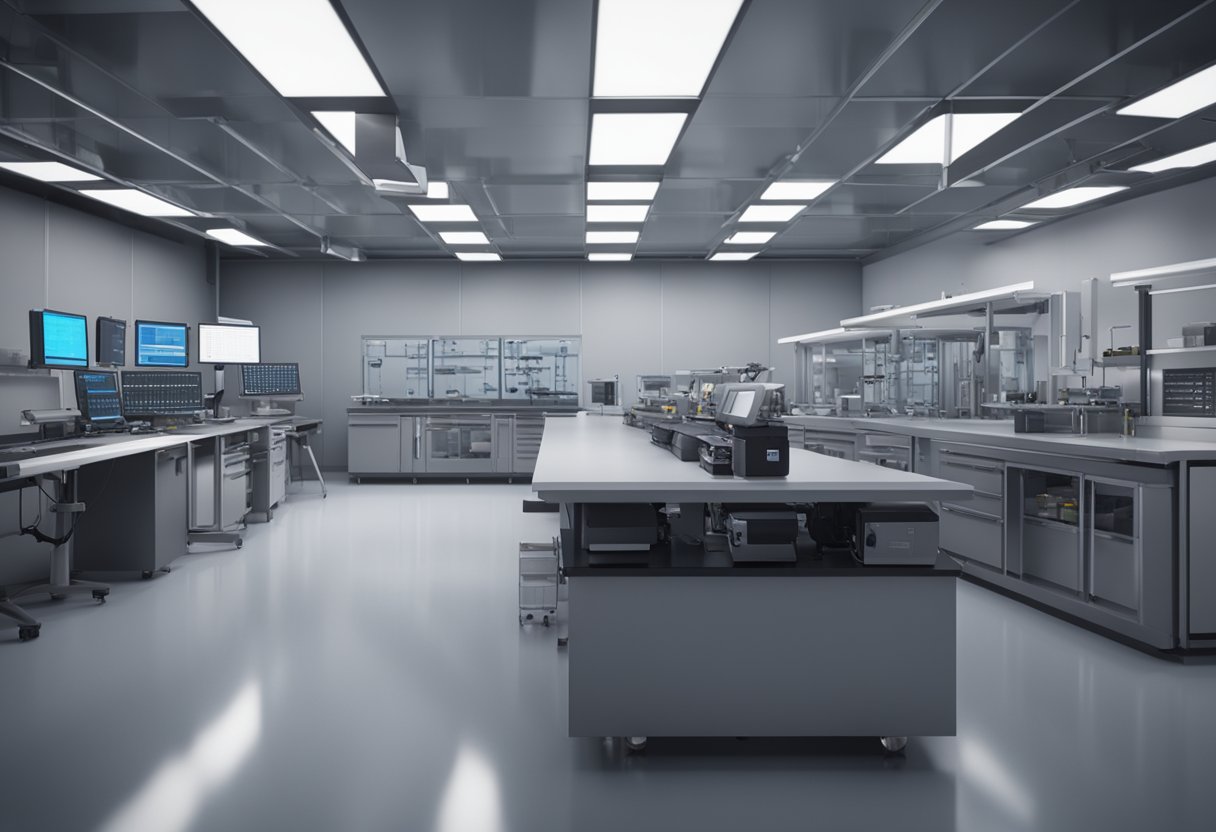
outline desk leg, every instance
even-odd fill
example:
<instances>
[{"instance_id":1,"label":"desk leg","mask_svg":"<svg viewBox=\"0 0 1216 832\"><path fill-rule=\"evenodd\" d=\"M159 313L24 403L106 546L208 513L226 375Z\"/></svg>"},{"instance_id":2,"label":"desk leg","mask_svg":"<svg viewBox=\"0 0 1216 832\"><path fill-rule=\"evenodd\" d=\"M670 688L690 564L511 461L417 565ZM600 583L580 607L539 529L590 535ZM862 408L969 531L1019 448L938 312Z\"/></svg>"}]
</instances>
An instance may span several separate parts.
<instances>
[{"instance_id":1,"label":"desk leg","mask_svg":"<svg viewBox=\"0 0 1216 832\"><path fill-rule=\"evenodd\" d=\"M231 544L238 549L243 548L243 538L241 532L228 532L223 530L222 523L223 510L222 503L223 471L223 436L217 436L212 439L213 447L212 524L209 528L192 529L188 532L187 543L222 544ZM192 487L194 480L194 463L193 444L190 448L190 482ZM190 507L193 514L195 495L191 492L190 498L191 502Z\"/></svg>"},{"instance_id":2,"label":"desk leg","mask_svg":"<svg viewBox=\"0 0 1216 832\"><path fill-rule=\"evenodd\" d=\"M325 482L320 469L310 445L306 437L304 437L302 443L302 448L306 451L321 488L324 500L327 496L327 491Z\"/></svg>"},{"instance_id":3,"label":"desk leg","mask_svg":"<svg viewBox=\"0 0 1216 832\"><path fill-rule=\"evenodd\" d=\"M48 476L43 479L57 483L57 504L51 508L56 515L55 536L60 539L68 537L64 542L54 547L51 554L48 583L26 588L15 597L45 593L55 600L60 600L68 595L90 593L95 599L103 603L110 590L109 585L97 582L71 579L71 571L73 542L69 533L74 528L76 515L85 511L85 504L77 501L76 486L76 470L60 472L56 477Z\"/></svg>"}]
</instances>

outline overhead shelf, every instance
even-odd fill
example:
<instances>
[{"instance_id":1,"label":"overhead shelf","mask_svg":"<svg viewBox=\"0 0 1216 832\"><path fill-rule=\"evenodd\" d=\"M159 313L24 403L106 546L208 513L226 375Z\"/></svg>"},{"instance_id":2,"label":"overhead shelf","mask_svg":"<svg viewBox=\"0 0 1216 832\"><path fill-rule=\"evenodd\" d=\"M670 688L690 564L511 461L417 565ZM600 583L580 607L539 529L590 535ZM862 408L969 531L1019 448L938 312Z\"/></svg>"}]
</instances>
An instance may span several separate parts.
<instances>
[{"instance_id":1,"label":"overhead shelf","mask_svg":"<svg viewBox=\"0 0 1216 832\"><path fill-rule=\"evenodd\" d=\"M1216 345L1210 345L1208 346L1201 346L1177 348L1152 349L1147 351L1147 355L1162 355L1183 354L1209 352L1216 352Z\"/></svg>"},{"instance_id":2,"label":"overhead shelf","mask_svg":"<svg viewBox=\"0 0 1216 832\"><path fill-rule=\"evenodd\" d=\"M895 307L866 315L842 320L839 324L846 329L872 326L882 323L895 328L902 321L911 321L924 317L967 314L984 314L990 305L995 313L1006 314L1034 311L1048 296L1042 293L1034 293L1034 281L1021 283L949 297L906 306Z\"/></svg>"},{"instance_id":3,"label":"overhead shelf","mask_svg":"<svg viewBox=\"0 0 1216 832\"><path fill-rule=\"evenodd\" d=\"M1110 274L1110 280L1112 284L1120 286L1134 286L1138 284L1148 283L1163 279L1172 279L1180 277L1191 276L1208 272L1216 272L1216 258L1203 259L1136 270L1117 272Z\"/></svg>"}]
</instances>

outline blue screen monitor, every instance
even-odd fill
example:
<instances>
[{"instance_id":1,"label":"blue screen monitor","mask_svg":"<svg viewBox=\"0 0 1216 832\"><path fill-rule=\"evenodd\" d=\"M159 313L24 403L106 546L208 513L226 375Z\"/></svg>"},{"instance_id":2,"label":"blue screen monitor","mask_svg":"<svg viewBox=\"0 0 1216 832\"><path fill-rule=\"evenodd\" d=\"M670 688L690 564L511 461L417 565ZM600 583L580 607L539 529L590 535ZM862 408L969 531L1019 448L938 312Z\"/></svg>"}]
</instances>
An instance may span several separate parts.
<instances>
[{"instance_id":1,"label":"blue screen monitor","mask_svg":"<svg viewBox=\"0 0 1216 832\"><path fill-rule=\"evenodd\" d=\"M135 324L135 365L142 367L165 367L180 368L188 366L188 326L183 323L177 323L137 320Z\"/></svg>"},{"instance_id":2,"label":"blue screen monitor","mask_svg":"<svg viewBox=\"0 0 1216 832\"><path fill-rule=\"evenodd\" d=\"M122 422L121 399L117 373L113 371L87 370L76 370L74 376L77 405L83 419L94 424L118 424Z\"/></svg>"},{"instance_id":3,"label":"blue screen monitor","mask_svg":"<svg viewBox=\"0 0 1216 832\"><path fill-rule=\"evenodd\" d=\"M85 316L44 309L29 311L30 349L30 366L36 368L61 369L87 368L89 364L87 321Z\"/></svg>"}]
</instances>

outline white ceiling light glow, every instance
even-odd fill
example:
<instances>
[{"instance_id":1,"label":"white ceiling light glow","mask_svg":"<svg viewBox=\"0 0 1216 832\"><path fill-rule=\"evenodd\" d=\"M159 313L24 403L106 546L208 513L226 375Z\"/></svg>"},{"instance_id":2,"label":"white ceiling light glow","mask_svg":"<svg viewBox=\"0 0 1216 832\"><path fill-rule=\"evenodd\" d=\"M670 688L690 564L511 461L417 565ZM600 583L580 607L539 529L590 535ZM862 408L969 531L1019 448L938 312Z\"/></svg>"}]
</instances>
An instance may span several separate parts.
<instances>
[{"instance_id":1,"label":"white ceiling light glow","mask_svg":"<svg viewBox=\"0 0 1216 832\"><path fill-rule=\"evenodd\" d=\"M491 252L467 252L461 251L456 253L456 256L459 260L469 262L498 262L502 260L499 254Z\"/></svg>"},{"instance_id":2,"label":"white ceiling light glow","mask_svg":"<svg viewBox=\"0 0 1216 832\"><path fill-rule=\"evenodd\" d=\"M751 259L760 252L753 251L751 252L722 252L712 255L710 261L745 261Z\"/></svg>"},{"instance_id":3,"label":"white ceiling light glow","mask_svg":"<svg viewBox=\"0 0 1216 832\"><path fill-rule=\"evenodd\" d=\"M451 245L488 245L489 241L486 235L480 231L447 231L438 233L444 243Z\"/></svg>"},{"instance_id":4,"label":"white ceiling light glow","mask_svg":"<svg viewBox=\"0 0 1216 832\"><path fill-rule=\"evenodd\" d=\"M1037 224L1033 222L1016 220L993 220L981 224L974 227L973 230L1013 230L1022 229Z\"/></svg>"},{"instance_id":5,"label":"white ceiling light glow","mask_svg":"<svg viewBox=\"0 0 1216 832\"><path fill-rule=\"evenodd\" d=\"M776 232L763 231L765 232L737 232L723 242L726 244L737 245L751 245L768 243L776 234Z\"/></svg>"},{"instance_id":6,"label":"white ceiling light glow","mask_svg":"<svg viewBox=\"0 0 1216 832\"><path fill-rule=\"evenodd\" d=\"M53 161L43 162L16 162L0 163L0 168L18 174L45 182L65 182L98 181L102 178L62 163Z\"/></svg>"},{"instance_id":7,"label":"white ceiling light glow","mask_svg":"<svg viewBox=\"0 0 1216 832\"><path fill-rule=\"evenodd\" d=\"M280 94L287 97L383 97L385 93L329 0L193 0L193 5Z\"/></svg>"},{"instance_id":8,"label":"white ceiling light glow","mask_svg":"<svg viewBox=\"0 0 1216 832\"><path fill-rule=\"evenodd\" d=\"M742 4L740 0L600 0L596 34L596 52L593 95L597 97L695 97L699 96Z\"/></svg>"},{"instance_id":9,"label":"white ceiling light glow","mask_svg":"<svg viewBox=\"0 0 1216 832\"><path fill-rule=\"evenodd\" d=\"M800 205L750 205L739 218L739 223L780 223L787 222L792 219L807 206L799 204Z\"/></svg>"},{"instance_id":10,"label":"white ceiling light glow","mask_svg":"<svg viewBox=\"0 0 1216 832\"><path fill-rule=\"evenodd\" d=\"M160 199L135 189L97 189L78 191L83 195L106 203L123 210L149 217L179 217L198 216L195 212Z\"/></svg>"},{"instance_id":11,"label":"white ceiling light glow","mask_svg":"<svg viewBox=\"0 0 1216 832\"><path fill-rule=\"evenodd\" d=\"M1216 142L1207 144L1184 151L1147 163L1133 167L1129 170L1137 172L1155 173L1173 169L1196 167L1216 161Z\"/></svg>"},{"instance_id":12,"label":"white ceiling light glow","mask_svg":"<svg viewBox=\"0 0 1216 832\"><path fill-rule=\"evenodd\" d=\"M764 200L813 200L837 183L833 181L811 181L791 181L775 182L768 186L760 198Z\"/></svg>"},{"instance_id":13,"label":"white ceiling light glow","mask_svg":"<svg viewBox=\"0 0 1216 832\"><path fill-rule=\"evenodd\" d=\"M986 140L1019 117L1020 113L957 113L952 115L946 114L935 117L918 128L876 161L877 164L942 164L946 159L946 131L947 119L951 121L949 163L954 161Z\"/></svg>"},{"instance_id":14,"label":"white ceiling light glow","mask_svg":"<svg viewBox=\"0 0 1216 832\"><path fill-rule=\"evenodd\" d=\"M635 231L586 231L586 243L591 244L633 244L637 242L639 237L639 232Z\"/></svg>"},{"instance_id":15,"label":"white ceiling light glow","mask_svg":"<svg viewBox=\"0 0 1216 832\"><path fill-rule=\"evenodd\" d=\"M1118 115L1164 118L1170 119L1182 117L1216 103L1216 64L1184 78L1160 90L1116 111Z\"/></svg>"},{"instance_id":16,"label":"white ceiling light glow","mask_svg":"<svg viewBox=\"0 0 1216 832\"><path fill-rule=\"evenodd\" d=\"M591 138L588 164L595 166L611 165L624 166L662 166L666 163L687 117L686 113L595 113L592 119Z\"/></svg>"},{"instance_id":17,"label":"white ceiling light glow","mask_svg":"<svg viewBox=\"0 0 1216 832\"><path fill-rule=\"evenodd\" d=\"M660 182L602 182L592 181L587 183L587 201L652 201L656 195Z\"/></svg>"},{"instance_id":18,"label":"white ceiling light glow","mask_svg":"<svg viewBox=\"0 0 1216 832\"><path fill-rule=\"evenodd\" d=\"M615 262L623 262L632 260L632 254L621 252L592 252L587 255L588 261Z\"/></svg>"},{"instance_id":19,"label":"white ceiling light glow","mask_svg":"<svg viewBox=\"0 0 1216 832\"><path fill-rule=\"evenodd\" d=\"M208 229L206 232L207 236L231 246L267 246L265 242L250 236L239 230L234 228L219 228L215 229Z\"/></svg>"},{"instance_id":20,"label":"white ceiling light glow","mask_svg":"<svg viewBox=\"0 0 1216 832\"><path fill-rule=\"evenodd\" d=\"M650 205L604 205L588 204L586 210L586 221L590 223L639 223L645 221Z\"/></svg>"},{"instance_id":21,"label":"white ceiling light glow","mask_svg":"<svg viewBox=\"0 0 1216 832\"><path fill-rule=\"evenodd\" d=\"M469 223L479 221L468 205L442 205L412 204L407 207L421 222L448 223Z\"/></svg>"},{"instance_id":22,"label":"white ceiling light glow","mask_svg":"<svg viewBox=\"0 0 1216 832\"><path fill-rule=\"evenodd\" d=\"M449 188L448 183L441 181L429 181L426 193L426 198L431 199L440 199L445 200L449 198Z\"/></svg>"},{"instance_id":23,"label":"white ceiling light glow","mask_svg":"<svg viewBox=\"0 0 1216 832\"><path fill-rule=\"evenodd\" d=\"M331 136L353 156L356 152L356 114L352 111L313 111L312 114Z\"/></svg>"},{"instance_id":24,"label":"white ceiling light glow","mask_svg":"<svg viewBox=\"0 0 1216 832\"><path fill-rule=\"evenodd\" d=\"M1022 209L1045 210L1066 208L1103 198L1119 191L1126 190L1126 186L1089 186L1087 187L1076 187L1055 193L1023 205Z\"/></svg>"}]
</instances>

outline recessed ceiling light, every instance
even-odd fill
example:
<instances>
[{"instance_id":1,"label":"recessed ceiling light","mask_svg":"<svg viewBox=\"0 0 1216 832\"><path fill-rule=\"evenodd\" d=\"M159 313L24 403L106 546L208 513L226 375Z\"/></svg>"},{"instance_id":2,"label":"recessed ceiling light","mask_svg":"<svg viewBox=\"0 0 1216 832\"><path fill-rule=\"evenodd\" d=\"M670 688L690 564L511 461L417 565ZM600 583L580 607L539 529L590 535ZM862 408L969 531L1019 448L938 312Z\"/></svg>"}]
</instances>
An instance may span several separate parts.
<instances>
[{"instance_id":1,"label":"recessed ceiling light","mask_svg":"<svg viewBox=\"0 0 1216 832\"><path fill-rule=\"evenodd\" d=\"M876 161L877 164L942 164L946 157L946 126L948 115L944 114L936 117L922 125ZM952 119L949 161L951 163L993 135L1019 117L1021 113L954 113Z\"/></svg>"},{"instance_id":2,"label":"recessed ceiling light","mask_svg":"<svg viewBox=\"0 0 1216 832\"><path fill-rule=\"evenodd\" d=\"M1022 209L1054 209L1065 208L1100 199L1112 194L1126 189L1126 186L1086 186L1072 188L1055 193L1023 205Z\"/></svg>"},{"instance_id":3,"label":"recessed ceiling light","mask_svg":"<svg viewBox=\"0 0 1216 832\"><path fill-rule=\"evenodd\" d=\"M206 235L228 245L237 246L264 246L269 245L263 241L250 236L239 230L234 228L219 228L215 229L207 229Z\"/></svg>"},{"instance_id":4,"label":"recessed ceiling light","mask_svg":"<svg viewBox=\"0 0 1216 832\"><path fill-rule=\"evenodd\" d=\"M118 208L148 217L177 217L198 216L195 212L152 196L136 189L94 189L78 191L83 195L106 203Z\"/></svg>"},{"instance_id":5,"label":"recessed ceiling light","mask_svg":"<svg viewBox=\"0 0 1216 832\"><path fill-rule=\"evenodd\" d=\"M438 233L443 242L450 245L488 245L489 241L486 235L480 231L446 231Z\"/></svg>"},{"instance_id":6,"label":"recessed ceiling light","mask_svg":"<svg viewBox=\"0 0 1216 832\"><path fill-rule=\"evenodd\" d=\"M588 165L661 166L666 163L687 117L686 113L595 113L592 118L591 136Z\"/></svg>"},{"instance_id":7,"label":"recessed ceiling light","mask_svg":"<svg viewBox=\"0 0 1216 832\"><path fill-rule=\"evenodd\" d=\"M973 227L973 230L1015 230L1025 228L1037 224L1033 222L1016 220L992 220Z\"/></svg>"},{"instance_id":8,"label":"recessed ceiling light","mask_svg":"<svg viewBox=\"0 0 1216 832\"><path fill-rule=\"evenodd\" d=\"M469 252L459 251L455 253L459 260L471 262L488 262L493 261L495 262L503 260L499 254L491 252Z\"/></svg>"},{"instance_id":9,"label":"recessed ceiling light","mask_svg":"<svg viewBox=\"0 0 1216 832\"><path fill-rule=\"evenodd\" d=\"M639 232L635 231L586 231L586 242L590 244L632 244L637 242L639 237Z\"/></svg>"},{"instance_id":10,"label":"recessed ceiling light","mask_svg":"<svg viewBox=\"0 0 1216 832\"><path fill-rule=\"evenodd\" d=\"M751 259L760 252L753 251L751 252L722 252L712 255L710 261L745 261Z\"/></svg>"},{"instance_id":11,"label":"recessed ceiling light","mask_svg":"<svg viewBox=\"0 0 1216 832\"><path fill-rule=\"evenodd\" d=\"M587 255L588 261L614 261L618 262L629 261L632 259L632 254L623 252L619 253L607 252L592 252Z\"/></svg>"},{"instance_id":12,"label":"recessed ceiling light","mask_svg":"<svg viewBox=\"0 0 1216 832\"><path fill-rule=\"evenodd\" d=\"M329 0L260 0L254 4L246 0L193 0L193 5L274 88L285 97L383 97L385 93Z\"/></svg>"},{"instance_id":13,"label":"recessed ceiling light","mask_svg":"<svg viewBox=\"0 0 1216 832\"><path fill-rule=\"evenodd\" d=\"M412 213L422 222L447 223L454 223L477 222L477 218L468 205L440 205L412 204L408 206Z\"/></svg>"},{"instance_id":14,"label":"recessed ceiling light","mask_svg":"<svg viewBox=\"0 0 1216 832\"><path fill-rule=\"evenodd\" d=\"M1216 103L1216 64L1205 69L1183 78L1156 92L1140 99L1116 111L1118 115L1164 118L1179 118Z\"/></svg>"},{"instance_id":15,"label":"recessed ceiling light","mask_svg":"<svg viewBox=\"0 0 1216 832\"><path fill-rule=\"evenodd\" d=\"M1212 142L1147 163L1132 167L1130 171L1154 173L1172 169L1195 167L1216 161L1216 142Z\"/></svg>"},{"instance_id":16,"label":"recessed ceiling light","mask_svg":"<svg viewBox=\"0 0 1216 832\"><path fill-rule=\"evenodd\" d=\"M807 206L806 205L750 205L739 218L739 223L778 223L787 222L792 219Z\"/></svg>"},{"instance_id":17,"label":"recessed ceiling light","mask_svg":"<svg viewBox=\"0 0 1216 832\"><path fill-rule=\"evenodd\" d=\"M764 244L770 241L776 234L776 232L763 231L765 232L737 232L723 242L727 244L737 245L750 244Z\"/></svg>"},{"instance_id":18,"label":"recessed ceiling light","mask_svg":"<svg viewBox=\"0 0 1216 832\"><path fill-rule=\"evenodd\" d=\"M587 183L587 201L650 201L654 199L660 183L651 181L643 182L612 182L592 181Z\"/></svg>"},{"instance_id":19,"label":"recessed ceiling light","mask_svg":"<svg viewBox=\"0 0 1216 832\"><path fill-rule=\"evenodd\" d=\"M742 0L689 0L658 2L654 0L600 0L596 31L596 51L593 94L597 97L694 97L699 96L742 4Z\"/></svg>"},{"instance_id":20,"label":"recessed ceiling light","mask_svg":"<svg viewBox=\"0 0 1216 832\"><path fill-rule=\"evenodd\" d=\"M441 199L445 200L449 198L449 187L447 182L439 181L429 181L426 196L429 199Z\"/></svg>"},{"instance_id":21,"label":"recessed ceiling light","mask_svg":"<svg viewBox=\"0 0 1216 832\"><path fill-rule=\"evenodd\" d=\"M764 200L813 200L834 185L835 181L787 181L775 182L769 185L760 198Z\"/></svg>"},{"instance_id":22,"label":"recessed ceiling light","mask_svg":"<svg viewBox=\"0 0 1216 832\"><path fill-rule=\"evenodd\" d=\"M356 153L356 113L352 111L312 111L312 114L330 135L334 139L353 155Z\"/></svg>"},{"instance_id":23,"label":"recessed ceiling light","mask_svg":"<svg viewBox=\"0 0 1216 832\"><path fill-rule=\"evenodd\" d=\"M79 170L63 163L52 161L43 162L14 162L0 163L0 167L11 172L46 182L60 182L99 181L101 177Z\"/></svg>"},{"instance_id":24,"label":"recessed ceiling light","mask_svg":"<svg viewBox=\"0 0 1216 832\"><path fill-rule=\"evenodd\" d=\"M586 221L590 223L599 222L627 223L644 222L650 207L649 205L606 205L588 204L586 210Z\"/></svg>"}]
</instances>

